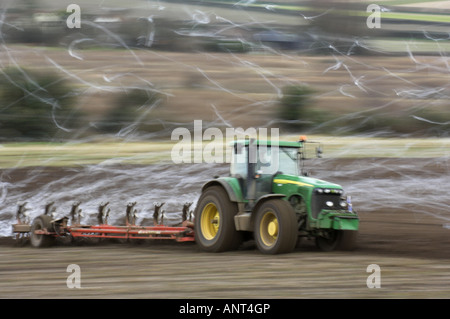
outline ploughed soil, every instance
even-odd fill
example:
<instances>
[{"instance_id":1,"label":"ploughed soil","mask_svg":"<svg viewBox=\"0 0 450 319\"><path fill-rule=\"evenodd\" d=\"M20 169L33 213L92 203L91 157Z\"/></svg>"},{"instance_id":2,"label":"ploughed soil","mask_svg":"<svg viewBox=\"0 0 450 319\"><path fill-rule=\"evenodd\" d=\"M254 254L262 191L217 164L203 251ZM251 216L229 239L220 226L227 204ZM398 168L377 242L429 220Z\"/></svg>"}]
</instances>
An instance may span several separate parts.
<instances>
[{"instance_id":1,"label":"ploughed soil","mask_svg":"<svg viewBox=\"0 0 450 319\"><path fill-rule=\"evenodd\" d=\"M251 240L236 251L216 254L203 252L193 243L157 242L122 243L111 241L73 245L61 243L49 248L39 249L27 245L19 247L11 238L3 238L0 248L0 298L266 298L450 298L450 239L448 197L444 188L440 197L434 196L444 184L432 186L448 179L446 159L326 159L314 173L321 177L341 182L353 195L355 208L361 219L357 249L353 251L320 252L312 240L303 240L293 253L273 256L262 255ZM43 185L73 173L68 168L46 168L51 174L42 173L33 183ZM71 263L80 266L81 288L68 289L67 280L71 273L66 270ZM374 264L380 267L380 288L368 288L368 282L373 283L368 266ZM23 168L8 172L9 183L24 180L29 169ZM91 182L87 173L86 181Z\"/></svg>"}]
</instances>

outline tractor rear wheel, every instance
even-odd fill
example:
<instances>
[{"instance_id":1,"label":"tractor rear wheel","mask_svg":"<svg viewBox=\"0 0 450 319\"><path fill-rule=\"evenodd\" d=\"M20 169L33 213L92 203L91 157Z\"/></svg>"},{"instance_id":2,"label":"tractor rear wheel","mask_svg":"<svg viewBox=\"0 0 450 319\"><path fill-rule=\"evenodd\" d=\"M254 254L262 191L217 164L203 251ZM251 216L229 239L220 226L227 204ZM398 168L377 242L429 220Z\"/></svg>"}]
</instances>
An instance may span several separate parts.
<instances>
[{"instance_id":1,"label":"tractor rear wheel","mask_svg":"<svg viewBox=\"0 0 450 319\"><path fill-rule=\"evenodd\" d=\"M242 242L242 232L236 231L234 220L234 216L239 212L236 203L231 202L226 191L221 186L211 186L206 189L200 197L195 212L195 216L194 225L196 242L202 250L213 252L220 252L237 249Z\"/></svg>"},{"instance_id":2,"label":"tractor rear wheel","mask_svg":"<svg viewBox=\"0 0 450 319\"><path fill-rule=\"evenodd\" d=\"M35 218L31 226L30 237L31 246L40 248L41 247L46 247L51 245L55 242L55 238L53 236L42 234L37 234L36 231L46 230L48 231L52 231L51 217L46 215L42 215Z\"/></svg>"},{"instance_id":3,"label":"tractor rear wheel","mask_svg":"<svg viewBox=\"0 0 450 319\"><path fill-rule=\"evenodd\" d=\"M254 225L254 235L257 247L262 252L268 254L273 254L288 253L294 250L297 243L298 237L297 221L295 212L289 203L280 199L272 199L262 204L256 212L256 217Z\"/></svg>"}]
</instances>

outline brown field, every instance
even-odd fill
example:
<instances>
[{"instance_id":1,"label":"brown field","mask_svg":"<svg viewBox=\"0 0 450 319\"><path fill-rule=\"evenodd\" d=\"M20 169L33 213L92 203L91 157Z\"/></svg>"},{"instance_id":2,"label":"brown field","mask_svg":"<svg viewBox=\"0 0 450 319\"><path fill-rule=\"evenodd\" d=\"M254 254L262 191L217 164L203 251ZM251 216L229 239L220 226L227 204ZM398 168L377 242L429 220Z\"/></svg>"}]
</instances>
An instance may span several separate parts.
<instances>
[{"instance_id":1,"label":"brown field","mask_svg":"<svg viewBox=\"0 0 450 319\"><path fill-rule=\"evenodd\" d=\"M340 181L353 195L353 201L361 219L357 250L348 252L338 251L327 253L318 251L312 241L304 240L293 253L275 256L266 256L258 252L251 241L246 243L237 251L216 254L201 252L194 243L182 244L171 242L148 242L137 244L102 243L71 246L61 243L56 246L44 249L17 247L9 240L4 239L0 249L0 298L224 298L415 298L448 298L450 294L450 241L448 225L448 199L445 194L438 197L430 184L439 183L445 188L445 160L427 159L329 159L314 169L315 176L326 177L332 181ZM160 191L161 200L180 198L189 193L193 199L206 176L215 171L225 174L226 168L222 166L207 167L206 173L202 165L198 164L176 173L177 166L128 167L121 171L112 167L107 170L76 170L68 168L49 168L40 170L32 181L24 182L38 171L28 168L2 171L9 181L22 186L10 191L11 198L22 192L37 200L49 193L64 201L85 200L116 193L132 197L138 193L151 201L155 199L154 191ZM81 289L70 289L66 287L67 267L71 264L78 264L81 270ZM372 263L381 267L381 288L368 289L366 282L369 275L366 270ZM102 177L112 182L104 188L98 186L93 192L80 194L76 190L77 185L82 184L89 188ZM417 172L424 185L420 196L414 199L414 184L404 185ZM161 184L162 175L172 171L176 176L167 177L166 183ZM43 195L36 194L38 188L46 189ZM124 171L133 173L123 178ZM411 196L410 202L401 196ZM377 174L369 173L376 167Z\"/></svg>"},{"instance_id":2,"label":"brown field","mask_svg":"<svg viewBox=\"0 0 450 319\"><path fill-rule=\"evenodd\" d=\"M34 47L10 46L8 52L0 52L0 60L9 63L13 62L23 67L52 70L63 75L79 88L78 107L86 111L93 121L101 118L118 94L135 87L159 91L165 96L163 104L151 110L152 118L162 123L192 124L194 119L201 119L217 126L250 127L267 127L276 125L278 102L283 86L295 84L306 84L316 91L309 107L319 113L332 114L341 120L336 124L345 129L346 121L356 117L367 120L375 113L383 117L405 121L411 128L422 123L411 116L422 113L441 114L438 121L444 122L448 116L446 108L445 90L448 85L448 71L444 57L386 57L320 56L210 53L183 53L146 50L79 50L73 49L72 56L66 50Z\"/></svg>"}]
</instances>

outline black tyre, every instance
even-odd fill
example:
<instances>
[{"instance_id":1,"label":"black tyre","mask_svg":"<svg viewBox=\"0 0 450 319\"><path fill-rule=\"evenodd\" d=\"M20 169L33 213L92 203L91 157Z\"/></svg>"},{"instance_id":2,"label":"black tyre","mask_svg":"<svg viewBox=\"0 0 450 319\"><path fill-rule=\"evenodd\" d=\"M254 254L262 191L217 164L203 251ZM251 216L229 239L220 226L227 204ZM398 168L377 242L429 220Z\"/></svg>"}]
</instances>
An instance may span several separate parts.
<instances>
[{"instance_id":1,"label":"black tyre","mask_svg":"<svg viewBox=\"0 0 450 319\"><path fill-rule=\"evenodd\" d=\"M242 242L242 232L236 231L234 217L238 211L237 204L230 201L227 193L221 186L213 186L206 189L200 197L195 212L194 226L195 232L195 238L196 242L201 249L212 252L222 252L237 249Z\"/></svg>"},{"instance_id":2,"label":"black tyre","mask_svg":"<svg viewBox=\"0 0 450 319\"><path fill-rule=\"evenodd\" d=\"M256 213L254 225L254 235L256 244L259 250L266 254L275 254L288 253L294 250L297 243L298 238L297 219L294 211L291 205L287 202L281 199L272 199L274 200L269 200L261 205Z\"/></svg>"},{"instance_id":3,"label":"black tyre","mask_svg":"<svg viewBox=\"0 0 450 319\"><path fill-rule=\"evenodd\" d=\"M335 250L338 246L341 240L342 236L342 232L338 230L335 230L331 229L324 234L324 236L319 236L315 238L315 242L317 247L321 250L327 252Z\"/></svg>"},{"instance_id":4,"label":"black tyre","mask_svg":"<svg viewBox=\"0 0 450 319\"><path fill-rule=\"evenodd\" d=\"M341 238L337 248L339 250L343 250L348 251L355 250L357 247L357 241L358 231L350 230L342 230L341 233Z\"/></svg>"},{"instance_id":5,"label":"black tyre","mask_svg":"<svg viewBox=\"0 0 450 319\"><path fill-rule=\"evenodd\" d=\"M35 218L31 226L30 237L31 246L40 248L41 247L47 247L55 243L55 237L50 235L38 234L34 233L38 230L43 230L45 229L50 232L54 230L51 223L51 217L46 215L42 215L36 218Z\"/></svg>"},{"instance_id":6,"label":"black tyre","mask_svg":"<svg viewBox=\"0 0 450 319\"><path fill-rule=\"evenodd\" d=\"M316 237L316 245L320 250L328 252L335 250L352 250L356 249L357 231L343 230L329 230L326 237Z\"/></svg>"}]
</instances>

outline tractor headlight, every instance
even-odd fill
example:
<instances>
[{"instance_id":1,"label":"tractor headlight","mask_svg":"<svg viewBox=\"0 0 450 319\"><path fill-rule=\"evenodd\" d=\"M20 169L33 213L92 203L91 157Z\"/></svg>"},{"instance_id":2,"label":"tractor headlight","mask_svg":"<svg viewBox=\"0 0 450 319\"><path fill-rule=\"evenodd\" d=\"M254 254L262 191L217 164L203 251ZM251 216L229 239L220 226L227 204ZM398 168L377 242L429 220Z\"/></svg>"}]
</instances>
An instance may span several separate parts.
<instances>
[{"instance_id":1,"label":"tractor headlight","mask_svg":"<svg viewBox=\"0 0 450 319\"><path fill-rule=\"evenodd\" d=\"M315 191L318 194L326 194L341 195L343 194L343 190L341 189L323 188L316 188Z\"/></svg>"},{"instance_id":2,"label":"tractor headlight","mask_svg":"<svg viewBox=\"0 0 450 319\"><path fill-rule=\"evenodd\" d=\"M342 208L346 208L347 206L347 202L345 200L341 200L339 204Z\"/></svg>"}]
</instances>

